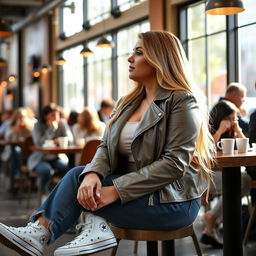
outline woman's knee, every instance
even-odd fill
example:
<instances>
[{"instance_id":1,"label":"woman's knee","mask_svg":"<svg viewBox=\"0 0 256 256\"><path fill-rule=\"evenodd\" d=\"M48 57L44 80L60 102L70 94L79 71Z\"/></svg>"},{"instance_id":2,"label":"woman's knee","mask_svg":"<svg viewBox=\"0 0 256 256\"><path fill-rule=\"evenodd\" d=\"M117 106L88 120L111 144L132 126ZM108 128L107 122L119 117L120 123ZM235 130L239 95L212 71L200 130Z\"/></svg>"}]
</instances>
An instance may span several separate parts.
<instances>
[{"instance_id":1,"label":"woman's knee","mask_svg":"<svg viewBox=\"0 0 256 256\"><path fill-rule=\"evenodd\" d=\"M78 166L76 167L75 167L69 170L65 176L70 176L74 177L78 179L79 175L81 174L85 167L86 166Z\"/></svg>"}]
</instances>

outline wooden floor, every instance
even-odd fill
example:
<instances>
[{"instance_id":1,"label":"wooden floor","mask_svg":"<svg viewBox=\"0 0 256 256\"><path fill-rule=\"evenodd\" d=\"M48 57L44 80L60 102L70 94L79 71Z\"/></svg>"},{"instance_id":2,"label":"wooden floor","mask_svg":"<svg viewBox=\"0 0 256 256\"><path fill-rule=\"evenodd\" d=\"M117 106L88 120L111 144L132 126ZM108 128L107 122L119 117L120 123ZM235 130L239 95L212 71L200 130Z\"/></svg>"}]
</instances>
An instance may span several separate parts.
<instances>
[{"instance_id":1,"label":"wooden floor","mask_svg":"<svg viewBox=\"0 0 256 256\"><path fill-rule=\"evenodd\" d=\"M26 209L25 205L25 201L19 204L18 200L11 199L9 194L7 191L8 187L8 180L2 176L0 178L0 221L8 225L17 226L24 226L27 222L29 215L32 213L36 206L37 201L36 196L34 193L30 209ZM180 239L175 241L176 256L192 256L196 255L191 238L186 238L184 239ZM60 238L53 244L49 246L45 252L44 256L49 256L53 255L54 250L60 246L73 239L76 236L73 234L65 234ZM119 247L117 254L119 256L134 256L133 251L134 242L130 241L121 241ZM200 244L204 256L219 256L223 255L222 250L214 250L204 245ZM256 238L254 241L250 241L247 246L244 250L244 256L256 256ZM0 244L0 256L17 256L17 253ZM195 225L198 238L200 238L201 230L202 232L203 224L201 218L201 214L199 214ZM145 242L139 242L138 252L137 255L140 256L146 256L146 247ZM110 255L110 250L106 250L92 255L97 256L106 256ZM159 243L159 251L161 249Z\"/></svg>"}]
</instances>

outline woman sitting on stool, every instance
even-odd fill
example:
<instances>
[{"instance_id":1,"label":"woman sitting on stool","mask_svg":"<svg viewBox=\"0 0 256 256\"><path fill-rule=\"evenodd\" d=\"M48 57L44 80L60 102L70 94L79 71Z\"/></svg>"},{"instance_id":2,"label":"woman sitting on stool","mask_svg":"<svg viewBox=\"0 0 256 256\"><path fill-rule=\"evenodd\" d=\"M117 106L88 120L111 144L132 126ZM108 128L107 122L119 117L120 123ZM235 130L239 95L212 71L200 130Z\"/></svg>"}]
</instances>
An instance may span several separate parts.
<instances>
[{"instance_id":1,"label":"woman sitting on stool","mask_svg":"<svg viewBox=\"0 0 256 256\"><path fill-rule=\"evenodd\" d=\"M200 206L201 196L207 189L211 174L212 153L214 149L213 141L208 129L207 120L204 120L202 113L194 96L193 91L186 68L187 61L179 40L172 34L168 32L147 32L139 34L139 38L128 61L129 65L129 78L137 82L135 88L126 96L119 101L111 117L102 141L91 163L83 167L77 167L69 171L53 191L43 205L32 214L30 223L25 228L15 228L0 224L1 240L11 248L27 252L34 251L40 256L46 244L54 241L68 229L76 220L83 210L87 212L83 231L75 240L57 249L53 255L80 255L89 254L117 245L116 240L106 222L125 228L156 230L167 230L180 228L192 224L197 216Z\"/></svg>"}]
</instances>

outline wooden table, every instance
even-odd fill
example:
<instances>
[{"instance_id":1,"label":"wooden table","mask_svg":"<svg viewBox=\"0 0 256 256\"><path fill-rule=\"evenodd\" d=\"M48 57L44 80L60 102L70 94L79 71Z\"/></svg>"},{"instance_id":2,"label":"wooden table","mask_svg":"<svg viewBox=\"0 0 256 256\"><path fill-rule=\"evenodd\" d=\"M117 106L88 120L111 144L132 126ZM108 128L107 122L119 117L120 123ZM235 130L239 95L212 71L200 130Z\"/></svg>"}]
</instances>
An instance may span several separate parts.
<instances>
[{"instance_id":1,"label":"wooden table","mask_svg":"<svg viewBox=\"0 0 256 256\"><path fill-rule=\"evenodd\" d=\"M242 231L242 222L241 199L241 166L256 166L256 152L238 153L235 150L234 154L223 154L218 152L216 156L216 165L218 168L222 168L222 177L223 199L223 225L224 235L223 233L224 256L232 256L236 255L243 256Z\"/></svg>"},{"instance_id":2,"label":"wooden table","mask_svg":"<svg viewBox=\"0 0 256 256\"><path fill-rule=\"evenodd\" d=\"M77 146L73 145L75 146L61 147L58 146L54 147L47 147L31 146L31 149L34 151L39 151L48 154L60 154L62 153L67 154L69 160L68 167L70 169L74 167L75 165L75 158L74 154L77 153L81 153L84 147L85 146Z\"/></svg>"},{"instance_id":3,"label":"wooden table","mask_svg":"<svg viewBox=\"0 0 256 256\"><path fill-rule=\"evenodd\" d=\"M83 149L83 146L75 146L61 147L55 146L57 147L43 147L33 146L30 148L34 151L38 151L49 154L61 154L59 153L70 154L81 153Z\"/></svg>"}]
</instances>

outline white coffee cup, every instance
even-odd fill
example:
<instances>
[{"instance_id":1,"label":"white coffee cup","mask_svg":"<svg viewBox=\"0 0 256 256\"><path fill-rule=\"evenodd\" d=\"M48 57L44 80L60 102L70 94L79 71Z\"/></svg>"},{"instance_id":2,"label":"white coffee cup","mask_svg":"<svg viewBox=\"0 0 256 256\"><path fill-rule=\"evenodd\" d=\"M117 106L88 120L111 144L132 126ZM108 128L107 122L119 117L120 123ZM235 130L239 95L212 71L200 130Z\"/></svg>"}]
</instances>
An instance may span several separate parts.
<instances>
[{"instance_id":1,"label":"white coffee cup","mask_svg":"<svg viewBox=\"0 0 256 256\"><path fill-rule=\"evenodd\" d=\"M254 152L256 152L256 143L252 143L252 147Z\"/></svg>"},{"instance_id":2,"label":"white coffee cup","mask_svg":"<svg viewBox=\"0 0 256 256\"><path fill-rule=\"evenodd\" d=\"M58 143L60 147L64 148L68 147L68 137L58 137Z\"/></svg>"},{"instance_id":3,"label":"white coffee cup","mask_svg":"<svg viewBox=\"0 0 256 256\"><path fill-rule=\"evenodd\" d=\"M246 153L248 151L249 143L249 139L247 138L236 138L236 142L237 150L239 153Z\"/></svg>"},{"instance_id":4,"label":"white coffee cup","mask_svg":"<svg viewBox=\"0 0 256 256\"><path fill-rule=\"evenodd\" d=\"M222 140L217 143L217 147L222 150L223 154L233 154L234 152L235 139L231 138L223 138Z\"/></svg>"},{"instance_id":5,"label":"white coffee cup","mask_svg":"<svg viewBox=\"0 0 256 256\"><path fill-rule=\"evenodd\" d=\"M46 147L54 147L55 145L54 140L52 140L48 139L50 140L45 140L44 145Z\"/></svg>"},{"instance_id":6,"label":"white coffee cup","mask_svg":"<svg viewBox=\"0 0 256 256\"><path fill-rule=\"evenodd\" d=\"M85 144L85 138L77 138L75 141L77 146L84 146Z\"/></svg>"}]
</instances>

